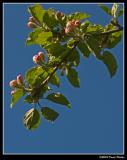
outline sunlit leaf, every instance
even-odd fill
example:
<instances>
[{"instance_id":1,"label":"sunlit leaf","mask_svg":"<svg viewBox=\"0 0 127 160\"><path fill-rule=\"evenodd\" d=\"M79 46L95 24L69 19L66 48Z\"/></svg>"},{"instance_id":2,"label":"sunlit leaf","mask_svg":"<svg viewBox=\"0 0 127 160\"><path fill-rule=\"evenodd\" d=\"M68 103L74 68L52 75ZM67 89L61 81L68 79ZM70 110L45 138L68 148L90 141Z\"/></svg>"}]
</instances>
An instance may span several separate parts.
<instances>
[{"instance_id":1,"label":"sunlit leaf","mask_svg":"<svg viewBox=\"0 0 127 160\"><path fill-rule=\"evenodd\" d=\"M28 46L34 44L44 45L49 43L49 38L52 38L52 32L46 32L41 29L41 28L37 28L32 32L30 33L26 41L26 46Z\"/></svg>"},{"instance_id":2,"label":"sunlit leaf","mask_svg":"<svg viewBox=\"0 0 127 160\"><path fill-rule=\"evenodd\" d=\"M72 19L76 20L80 20L85 19L90 17L91 16L83 12L76 12L74 13L73 13L68 16L69 20L73 20Z\"/></svg>"},{"instance_id":3,"label":"sunlit leaf","mask_svg":"<svg viewBox=\"0 0 127 160\"><path fill-rule=\"evenodd\" d=\"M29 112L28 110L24 116L23 121L23 122L25 126L28 130L33 130L37 128L40 124L40 113L34 108L30 109Z\"/></svg>"},{"instance_id":4,"label":"sunlit leaf","mask_svg":"<svg viewBox=\"0 0 127 160\"><path fill-rule=\"evenodd\" d=\"M48 75L48 73L41 67L34 67L30 69L26 72L26 76L25 76L28 83L32 86L34 86L40 82L42 82L44 79L45 81L45 79Z\"/></svg>"},{"instance_id":5,"label":"sunlit leaf","mask_svg":"<svg viewBox=\"0 0 127 160\"><path fill-rule=\"evenodd\" d=\"M43 7L39 4L36 4L28 8L28 10L35 19L36 19L41 25L43 21L43 17L45 12L44 8L41 8Z\"/></svg>"},{"instance_id":6,"label":"sunlit leaf","mask_svg":"<svg viewBox=\"0 0 127 160\"><path fill-rule=\"evenodd\" d=\"M12 96L10 105L11 109L21 97L25 94L23 89L17 89L13 95Z\"/></svg>"}]
</instances>

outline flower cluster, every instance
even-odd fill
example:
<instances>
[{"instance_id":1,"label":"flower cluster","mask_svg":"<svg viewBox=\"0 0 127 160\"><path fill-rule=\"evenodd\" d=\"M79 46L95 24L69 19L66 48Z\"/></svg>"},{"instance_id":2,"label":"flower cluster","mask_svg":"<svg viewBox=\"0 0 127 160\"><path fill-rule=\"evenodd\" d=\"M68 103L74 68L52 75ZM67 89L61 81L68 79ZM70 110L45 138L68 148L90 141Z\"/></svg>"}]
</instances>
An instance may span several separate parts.
<instances>
[{"instance_id":1,"label":"flower cluster","mask_svg":"<svg viewBox=\"0 0 127 160\"><path fill-rule=\"evenodd\" d=\"M9 82L10 87L15 88L19 87L23 85L23 79L21 74L18 75L16 80L13 80ZM11 91L11 95L12 95L16 92L15 91L16 90Z\"/></svg>"},{"instance_id":2,"label":"flower cluster","mask_svg":"<svg viewBox=\"0 0 127 160\"><path fill-rule=\"evenodd\" d=\"M34 56L33 57L33 62L37 64L43 63L45 61L45 57L43 53L44 52L38 52L38 54Z\"/></svg>"},{"instance_id":3,"label":"flower cluster","mask_svg":"<svg viewBox=\"0 0 127 160\"><path fill-rule=\"evenodd\" d=\"M36 28L37 26L37 25L34 18L32 16L30 17L29 18L27 25L29 28Z\"/></svg>"},{"instance_id":4,"label":"flower cluster","mask_svg":"<svg viewBox=\"0 0 127 160\"><path fill-rule=\"evenodd\" d=\"M66 25L65 32L67 34L71 32L76 28L80 26L80 24L81 24L79 20L70 20L72 21L68 21Z\"/></svg>"}]
</instances>

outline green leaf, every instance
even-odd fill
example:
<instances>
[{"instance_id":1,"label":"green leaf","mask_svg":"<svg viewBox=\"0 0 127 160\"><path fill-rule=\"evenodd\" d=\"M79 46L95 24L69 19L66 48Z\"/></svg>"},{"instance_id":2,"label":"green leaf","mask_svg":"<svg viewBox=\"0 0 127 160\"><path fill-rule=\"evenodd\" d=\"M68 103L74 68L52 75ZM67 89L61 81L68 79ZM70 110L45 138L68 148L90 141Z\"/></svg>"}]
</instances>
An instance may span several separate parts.
<instances>
[{"instance_id":1,"label":"green leaf","mask_svg":"<svg viewBox=\"0 0 127 160\"><path fill-rule=\"evenodd\" d=\"M57 77L56 72L52 77L49 82L52 84L57 86L58 88L60 85L60 80L58 76Z\"/></svg>"},{"instance_id":2,"label":"green leaf","mask_svg":"<svg viewBox=\"0 0 127 160\"><path fill-rule=\"evenodd\" d=\"M50 39L48 38L52 38L52 32L41 32L38 36L38 38L36 40L37 43L41 45L46 45L44 44L48 43L50 42L46 42Z\"/></svg>"},{"instance_id":3,"label":"green leaf","mask_svg":"<svg viewBox=\"0 0 127 160\"><path fill-rule=\"evenodd\" d=\"M100 58L100 54L101 50L100 43L96 36L93 35L93 36L88 37L85 42L87 46L87 47L94 56L99 59Z\"/></svg>"},{"instance_id":4,"label":"green leaf","mask_svg":"<svg viewBox=\"0 0 127 160\"><path fill-rule=\"evenodd\" d=\"M16 90L14 94L12 96L11 103L10 104L11 109L16 103L24 94L24 93L23 89L20 89Z\"/></svg>"},{"instance_id":5,"label":"green leaf","mask_svg":"<svg viewBox=\"0 0 127 160\"><path fill-rule=\"evenodd\" d=\"M57 112L52 109L48 107L43 107L41 110L41 112L45 119L49 121L53 121L56 120L59 115Z\"/></svg>"},{"instance_id":6,"label":"green leaf","mask_svg":"<svg viewBox=\"0 0 127 160\"><path fill-rule=\"evenodd\" d=\"M34 86L43 81L43 79L44 81L47 76L48 76L48 72L47 72L41 67L34 67L30 69L26 72L26 76L25 77L27 81L30 85L30 86Z\"/></svg>"},{"instance_id":7,"label":"green leaf","mask_svg":"<svg viewBox=\"0 0 127 160\"><path fill-rule=\"evenodd\" d=\"M34 29L34 31L30 33L26 41L26 46L28 46L34 44L38 44L37 41L39 35L42 31L43 30L39 28L35 28L37 29Z\"/></svg>"},{"instance_id":8,"label":"green leaf","mask_svg":"<svg viewBox=\"0 0 127 160\"><path fill-rule=\"evenodd\" d=\"M77 45L79 49L83 55L84 57L88 58L90 54L90 51L85 43L86 42L79 42L81 43L77 43L79 44Z\"/></svg>"},{"instance_id":9,"label":"green leaf","mask_svg":"<svg viewBox=\"0 0 127 160\"><path fill-rule=\"evenodd\" d=\"M101 25L97 24L91 25L90 23L86 30L87 33L93 34L100 33L104 31L104 29Z\"/></svg>"},{"instance_id":10,"label":"green leaf","mask_svg":"<svg viewBox=\"0 0 127 160\"><path fill-rule=\"evenodd\" d=\"M73 20L72 19L76 20L80 20L85 19L90 17L91 16L83 12L76 12L74 13L73 13L68 16L69 20Z\"/></svg>"},{"instance_id":11,"label":"green leaf","mask_svg":"<svg viewBox=\"0 0 127 160\"><path fill-rule=\"evenodd\" d=\"M25 126L28 130L33 130L37 128L40 124L40 113L34 108L30 109L29 112L28 110L24 116L23 121L23 122Z\"/></svg>"},{"instance_id":12,"label":"green leaf","mask_svg":"<svg viewBox=\"0 0 127 160\"><path fill-rule=\"evenodd\" d=\"M56 103L58 103L62 105L65 105L69 108L71 108L71 104L70 103L64 95L58 92L56 93L52 93L50 94L45 98Z\"/></svg>"},{"instance_id":13,"label":"green leaf","mask_svg":"<svg viewBox=\"0 0 127 160\"><path fill-rule=\"evenodd\" d=\"M109 8L106 6L101 4L97 5L104 11L111 16L112 15L111 12L110 8Z\"/></svg>"},{"instance_id":14,"label":"green leaf","mask_svg":"<svg viewBox=\"0 0 127 160\"><path fill-rule=\"evenodd\" d=\"M48 38L52 38L52 32L45 32L41 29L40 28L36 28L33 32L30 33L26 41L26 46L28 46L34 44L44 45L49 43L50 39Z\"/></svg>"},{"instance_id":15,"label":"green leaf","mask_svg":"<svg viewBox=\"0 0 127 160\"><path fill-rule=\"evenodd\" d=\"M122 36L122 31L117 32L113 33L109 36L107 44L107 48L112 49L110 48L114 48L121 40Z\"/></svg>"},{"instance_id":16,"label":"green leaf","mask_svg":"<svg viewBox=\"0 0 127 160\"><path fill-rule=\"evenodd\" d=\"M102 56L102 60L106 66L109 72L111 77L114 76L117 70L117 63L115 57L113 56L114 55L109 52L110 51L105 51Z\"/></svg>"},{"instance_id":17,"label":"green leaf","mask_svg":"<svg viewBox=\"0 0 127 160\"><path fill-rule=\"evenodd\" d=\"M78 51L76 49L72 49L74 50L70 51L70 53L68 53L69 55L67 59L69 62L73 62L74 66L78 66L80 62L80 57Z\"/></svg>"},{"instance_id":18,"label":"green leaf","mask_svg":"<svg viewBox=\"0 0 127 160\"><path fill-rule=\"evenodd\" d=\"M28 10L33 17L41 24L42 24L43 20L43 18L45 11L40 4L36 4L36 5L29 7Z\"/></svg>"},{"instance_id":19,"label":"green leaf","mask_svg":"<svg viewBox=\"0 0 127 160\"><path fill-rule=\"evenodd\" d=\"M67 77L70 83L75 87L80 87L80 80L79 80L77 71L73 68L68 68L66 73L67 75Z\"/></svg>"},{"instance_id":20,"label":"green leaf","mask_svg":"<svg viewBox=\"0 0 127 160\"><path fill-rule=\"evenodd\" d=\"M24 100L24 102L31 103L33 103L33 99L32 99L31 95L27 95Z\"/></svg>"},{"instance_id":21,"label":"green leaf","mask_svg":"<svg viewBox=\"0 0 127 160\"><path fill-rule=\"evenodd\" d=\"M118 13L118 17L122 16L124 11L124 8L122 8Z\"/></svg>"},{"instance_id":22,"label":"green leaf","mask_svg":"<svg viewBox=\"0 0 127 160\"><path fill-rule=\"evenodd\" d=\"M66 47L61 45L60 43L53 43L48 45L44 48L49 51L47 52L51 54L51 55L56 57L61 56L61 55L66 49Z\"/></svg>"},{"instance_id":23,"label":"green leaf","mask_svg":"<svg viewBox=\"0 0 127 160\"><path fill-rule=\"evenodd\" d=\"M82 23L81 22L81 26L80 27L83 32L86 32L87 29L90 24L90 21L86 20Z\"/></svg>"},{"instance_id":24,"label":"green leaf","mask_svg":"<svg viewBox=\"0 0 127 160\"><path fill-rule=\"evenodd\" d=\"M58 23L56 19L55 18L55 11L54 10L50 8L50 9L47 10L44 15L43 19L44 23L46 23L47 26L52 29L56 26L57 26L57 22Z\"/></svg>"},{"instance_id":25,"label":"green leaf","mask_svg":"<svg viewBox=\"0 0 127 160\"><path fill-rule=\"evenodd\" d=\"M73 48L74 46L77 41L74 39L70 39L67 43L67 47L69 48Z\"/></svg>"}]
</instances>

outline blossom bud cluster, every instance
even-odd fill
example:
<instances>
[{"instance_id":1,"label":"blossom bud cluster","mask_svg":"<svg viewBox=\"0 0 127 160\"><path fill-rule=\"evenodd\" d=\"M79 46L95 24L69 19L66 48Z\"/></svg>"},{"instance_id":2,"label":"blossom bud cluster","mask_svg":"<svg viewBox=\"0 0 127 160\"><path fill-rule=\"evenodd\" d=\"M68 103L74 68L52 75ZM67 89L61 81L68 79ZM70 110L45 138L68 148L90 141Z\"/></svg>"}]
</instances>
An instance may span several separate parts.
<instances>
[{"instance_id":1,"label":"blossom bud cluster","mask_svg":"<svg viewBox=\"0 0 127 160\"><path fill-rule=\"evenodd\" d=\"M80 24L81 24L79 20L70 20L72 21L68 21L66 25L65 32L67 34L71 32L76 28L80 26Z\"/></svg>"},{"instance_id":2,"label":"blossom bud cluster","mask_svg":"<svg viewBox=\"0 0 127 160\"><path fill-rule=\"evenodd\" d=\"M16 88L23 85L23 79L21 74L19 74L16 79L17 80L13 80L9 82L10 87L15 88ZM12 95L16 92L15 91L16 90L11 91L11 95Z\"/></svg>"},{"instance_id":3,"label":"blossom bud cluster","mask_svg":"<svg viewBox=\"0 0 127 160\"><path fill-rule=\"evenodd\" d=\"M45 57L43 53L44 52L38 52L38 54L33 56L33 62L37 64L41 62L43 63L45 61Z\"/></svg>"}]
</instances>

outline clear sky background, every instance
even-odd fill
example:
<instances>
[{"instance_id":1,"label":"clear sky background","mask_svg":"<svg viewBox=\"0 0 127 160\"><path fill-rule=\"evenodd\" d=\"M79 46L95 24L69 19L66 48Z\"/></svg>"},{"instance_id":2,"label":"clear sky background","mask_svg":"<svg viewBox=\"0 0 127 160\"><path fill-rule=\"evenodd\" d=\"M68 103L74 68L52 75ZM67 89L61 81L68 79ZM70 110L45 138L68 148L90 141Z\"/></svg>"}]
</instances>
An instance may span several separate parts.
<instances>
[{"instance_id":1,"label":"clear sky background","mask_svg":"<svg viewBox=\"0 0 127 160\"><path fill-rule=\"evenodd\" d=\"M55 91L58 91L64 94L68 98L72 105L72 109L69 109L61 105L46 101L42 102L41 105L46 105L58 111L60 115L56 121L52 124L43 119L42 118L41 124L38 129L31 131L26 130L23 124L23 117L26 111L27 111L32 107L28 104L23 102L23 97L12 110L9 106L11 97L10 95L11 89L9 86L9 81L16 78L16 76L20 73L25 77L26 70L34 66L32 58L38 51L42 51L38 45L34 45L27 47L25 45L25 41L28 35L32 31L27 27L27 23L29 16L27 9L31 4L4 4L4 77L4 148L4 152L7 153L76 153L123 153L123 40L114 48L111 50L118 62L118 69L116 75L111 79L105 65L99 61L98 61L91 55L88 60L80 56L80 64L77 69L80 77L80 88L74 88L65 77L61 77L61 85L58 90L55 86ZM66 14L78 11L85 12L91 15L89 19L92 23L104 25L108 24L111 18L95 4L42 4L45 9L51 7L66 13ZM121 16L120 22L122 25L123 19ZM108 4L108 6L112 6Z\"/></svg>"}]
</instances>

